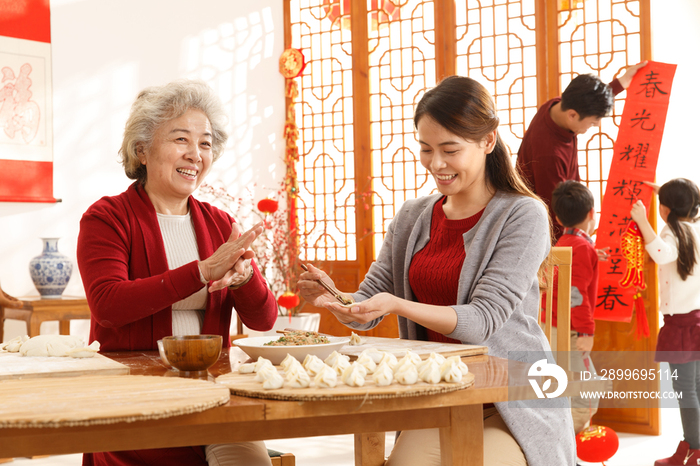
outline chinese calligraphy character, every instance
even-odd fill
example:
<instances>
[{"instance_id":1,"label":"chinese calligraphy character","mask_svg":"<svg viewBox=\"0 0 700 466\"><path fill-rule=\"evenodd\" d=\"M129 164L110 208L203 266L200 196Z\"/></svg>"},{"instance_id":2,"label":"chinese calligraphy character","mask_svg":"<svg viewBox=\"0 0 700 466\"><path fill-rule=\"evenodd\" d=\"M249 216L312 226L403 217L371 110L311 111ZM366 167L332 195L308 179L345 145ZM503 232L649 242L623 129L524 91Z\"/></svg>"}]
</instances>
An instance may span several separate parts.
<instances>
[{"instance_id":1,"label":"chinese calligraphy character","mask_svg":"<svg viewBox=\"0 0 700 466\"><path fill-rule=\"evenodd\" d=\"M636 201L638 197L641 193L641 187L643 184L642 182L633 180L626 180L622 179L617 185L612 187L613 195L616 196L623 196L623 200L624 199L628 200L630 204Z\"/></svg>"},{"instance_id":2,"label":"chinese calligraphy character","mask_svg":"<svg viewBox=\"0 0 700 466\"><path fill-rule=\"evenodd\" d=\"M638 113L635 114L635 117L630 119L632 123L631 127L637 126L637 124L641 123L640 128L645 131L653 131L656 126L655 122L651 128L644 127L647 119L648 121L651 116L651 113L647 114L645 109L643 109L641 115Z\"/></svg>"},{"instance_id":3,"label":"chinese calligraphy character","mask_svg":"<svg viewBox=\"0 0 700 466\"><path fill-rule=\"evenodd\" d=\"M640 143L635 146L627 145L621 153L620 161L627 161L634 160L634 168L647 168L646 162L647 158L647 154L649 150L649 143Z\"/></svg>"},{"instance_id":4,"label":"chinese calligraphy character","mask_svg":"<svg viewBox=\"0 0 700 466\"><path fill-rule=\"evenodd\" d=\"M596 304L596 307L603 307L603 309L613 311L616 304L626 307L630 306L624 303L621 299L622 294L617 292L617 287L610 285L603 289L603 295L599 296L600 302Z\"/></svg>"},{"instance_id":5,"label":"chinese calligraphy character","mask_svg":"<svg viewBox=\"0 0 700 466\"><path fill-rule=\"evenodd\" d=\"M668 93L663 91L659 88L659 84L661 84L661 80L657 80L659 73L653 72L655 71L651 71L644 77L648 80L639 84L643 89L639 92L637 94L644 92L646 97L655 97L655 93L658 92L664 95Z\"/></svg>"}]
</instances>

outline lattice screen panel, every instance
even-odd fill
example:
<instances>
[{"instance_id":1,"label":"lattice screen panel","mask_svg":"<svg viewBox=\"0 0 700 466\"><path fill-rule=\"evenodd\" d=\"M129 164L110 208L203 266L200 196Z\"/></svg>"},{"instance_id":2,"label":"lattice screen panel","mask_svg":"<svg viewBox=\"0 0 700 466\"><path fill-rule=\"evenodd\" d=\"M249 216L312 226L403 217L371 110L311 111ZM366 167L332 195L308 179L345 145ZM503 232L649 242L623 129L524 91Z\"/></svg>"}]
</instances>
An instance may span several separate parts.
<instances>
[{"instance_id":1,"label":"lattice screen panel","mask_svg":"<svg viewBox=\"0 0 700 466\"><path fill-rule=\"evenodd\" d=\"M594 2L589 1L573 0L564 2L560 0L559 22L560 80L561 90L565 89L569 82L578 74L591 73L598 75L606 82L611 82L613 78L621 76L626 68L641 61L641 33L640 0L598 0ZM600 207L605 188L605 180L613 158L612 148L617 135L617 126L623 110L625 93L616 97L612 118L604 118L598 131L591 130L586 134L579 137L579 162L582 181L588 184L596 199L596 206Z\"/></svg>"},{"instance_id":2,"label":"lattice screen panel","mask_svg":"<svg viewBox=\"0 0 700 466\"><path fill-rule=\"evenodd\" d=\"M305 240L306 248L302 248L304 260L353 260L357 257L356 243L354 194L356 190L353 147L353 116L351 31L338 26L345 18L338 15L331 2L320 0L292 0L290 5L292 45L302 50L307 64L300 81L296 112L300 132L299 139L300 159L296 167L299 181L298 212L301 235Z\"/></svg>"},{"instance_id":3,"label":"lattice screen panel","mask_svg":"<svg viewBox=\"0 0 700 466\"><path fill-rule=\"evenodd\" d=\"M389 224L396 212L407 199L414 199L430 193L436 187L419 161L419 148L413 124L413 115L416 104L427 88L435 87L434 5L432 1L404 0L394 2L401 7L393 16L381 13L382 2L368 2L368 7L375 8L368 11L370 112L370 123L373 194L372 198L375 256L378 252Z\"/></svg>"},{"instance_id":4,"label":"lattice screen panel","mask_svg":"<svg viewBox=\"0 0 700 466\"><path fill-rule=\"evenodd\" d=\"M456 58L457 74L469 76L484 85L494 97L500 121L500 135L513 154L517 153L526 128L538 109L537 94L537 67L535 21L535 0L457 0L455 4L457 29Z\"/></svg>"}]
</instances>

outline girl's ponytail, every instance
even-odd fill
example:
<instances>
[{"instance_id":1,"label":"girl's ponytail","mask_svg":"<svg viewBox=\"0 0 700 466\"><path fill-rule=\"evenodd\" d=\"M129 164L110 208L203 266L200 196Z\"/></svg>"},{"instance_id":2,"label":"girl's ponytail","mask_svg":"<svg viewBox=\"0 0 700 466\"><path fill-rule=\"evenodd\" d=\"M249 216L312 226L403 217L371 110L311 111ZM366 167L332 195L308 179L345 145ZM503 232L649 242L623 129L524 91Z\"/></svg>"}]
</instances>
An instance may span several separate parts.
<instances>
[{"instance_id":1,"label":"girl's ponytail","mask_svg":"<svg viewBox=\"0 0 700 466\"><path fill-rule=\"evenodd\" d=\"M690 226L680 220L695 222L700 208L700 190L692 181L682 178L678 178L665 183L659 190L659 203L670 209L666 222L678 240L678 248L677 271L682 280L686 280L688 276L692 274L694 267L698 261L698 252Z\"/></svg>"}]
</instances>

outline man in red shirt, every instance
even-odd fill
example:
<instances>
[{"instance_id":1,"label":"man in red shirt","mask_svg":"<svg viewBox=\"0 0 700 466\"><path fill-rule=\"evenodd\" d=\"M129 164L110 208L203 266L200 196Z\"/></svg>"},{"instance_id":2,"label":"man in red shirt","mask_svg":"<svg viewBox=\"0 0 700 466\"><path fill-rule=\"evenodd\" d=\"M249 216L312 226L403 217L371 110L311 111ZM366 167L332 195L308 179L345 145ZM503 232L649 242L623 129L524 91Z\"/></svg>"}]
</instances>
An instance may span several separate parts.
<instances>
[{"instance_id":1,"label":"man in red shirt","mask_svg":"<svg viewBox=\"0 0 700 466\"><path fill-rule=\"evenodd\" d=\"M529 126L524 136L519 150L516 164L521 173L537 195L543 199L550 209L550 217L554 219L551 203L552 191L559 182L567 180L580 181L577 145L577 135L586 133L591 127L599 127L602 118L608 115L612 109L614 97L628 87L633 77L639 69L646 65L646 60L627 69L624 75L607 85L596 76L591 74L580 75L573 79L560 97L555 97L541 106ZM561 234L561 227L554 222L555 241Z\"/></svg>"}]
</instances>

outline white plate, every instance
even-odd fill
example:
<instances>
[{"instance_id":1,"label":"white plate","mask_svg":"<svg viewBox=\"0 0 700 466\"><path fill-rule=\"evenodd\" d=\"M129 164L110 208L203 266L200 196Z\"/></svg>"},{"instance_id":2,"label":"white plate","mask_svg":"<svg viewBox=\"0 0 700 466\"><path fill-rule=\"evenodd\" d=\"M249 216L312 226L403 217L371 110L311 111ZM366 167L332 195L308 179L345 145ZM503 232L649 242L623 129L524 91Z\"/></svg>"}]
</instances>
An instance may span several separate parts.
<instances>
[{"instance_id":1,"label":"white plate","mask_svg":"<svg viewBox=\"0 0 700 466\"><path fill-rule=\"evenodd\" d=\"M334 351L338 351L340 348L349 343L349 337L328 337L331 343L322 344L291 346L264 346L265 343L279 339L281 335L274 336L265 336L246 338L234 340L233 344L239 347L254 360L257 360L260 356L271 361L275 365L279 365L288 353L301 362L303 362L306 356L311 354L323 359L327 357Z\"/></svg>"}]
</instances>

